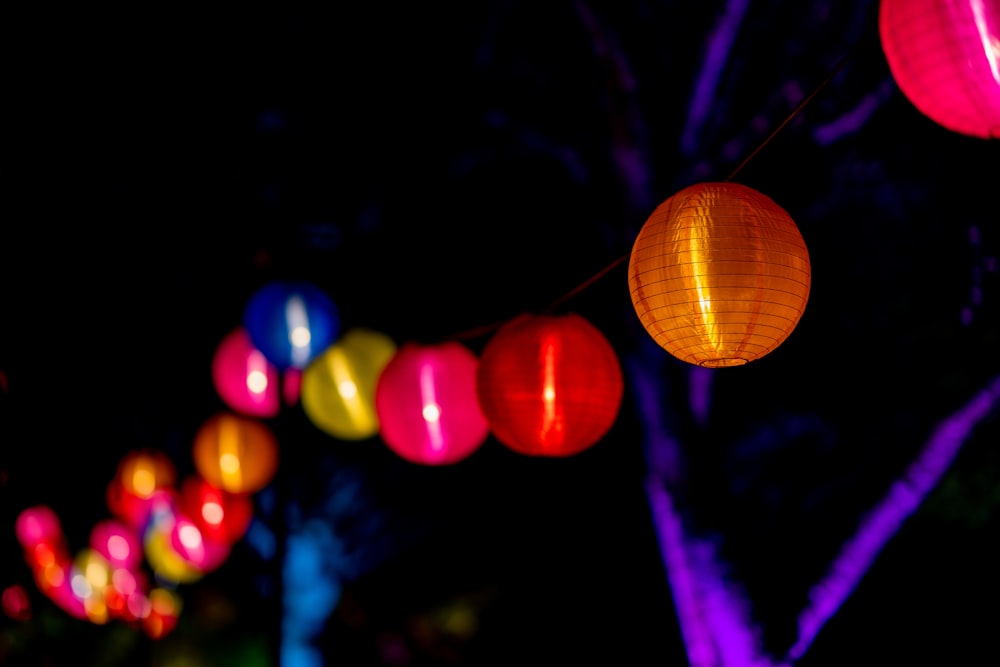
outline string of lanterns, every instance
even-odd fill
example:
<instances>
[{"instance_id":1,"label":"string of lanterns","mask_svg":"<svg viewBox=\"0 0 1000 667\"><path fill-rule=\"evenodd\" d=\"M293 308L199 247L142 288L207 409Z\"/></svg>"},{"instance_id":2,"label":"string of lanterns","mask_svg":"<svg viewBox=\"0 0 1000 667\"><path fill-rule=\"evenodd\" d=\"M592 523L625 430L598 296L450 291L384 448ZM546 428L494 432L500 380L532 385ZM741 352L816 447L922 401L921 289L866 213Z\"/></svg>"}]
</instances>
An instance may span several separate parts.
<instances>
[{"instance_id":1,"label":"string of lanterns","mask_svg":"<svg viewBox=\"0 0 1000 667\"><path fill-rule=\"evenodd\" d=\"M599 443L616 420L624 392L621 365L608 339L580 314L523 313L496 329L478 357L460 341L398 344L385 334L359 327L342 332L336 304L314 284L277 282L265 285L248 300L242 322L219 342L210 370L218 395L230 410L209 417L193 439L192 456L197 472L177 487L172 463L156 451L134 452L121 462L106 496L113 517L94 525L89 546L70 558L56 513L44 505L26 509L18 516L16 532L39 589L72 615L102 624L112 617L139 624L152 638L162 637L175 626L181 603L174 589L220 567L251 522L253 494L269 484L278 467L278 441L261 419L276 417L284 405L299 402L305 415L320 430L339 440L363 440L377 436L397 455L418 465L451 465L468 458L493 434L498 442L521 455L551 457L573 456ZM803 315L810 291L811 270L806 243L790 215L765 194L730 180L692 184L663 201L643 224L628 258L629 293L639 322L658 345L682 362L710 368L745 365L771 353L789 337ZM989 0L955 3L938 0L881 0L879 34L892 73L902 91L918 110L948 130L978 138L1000 138L1000 2ZM156 575L151 583L140 566L143 556Z\"/></svg>"}]
</instances>

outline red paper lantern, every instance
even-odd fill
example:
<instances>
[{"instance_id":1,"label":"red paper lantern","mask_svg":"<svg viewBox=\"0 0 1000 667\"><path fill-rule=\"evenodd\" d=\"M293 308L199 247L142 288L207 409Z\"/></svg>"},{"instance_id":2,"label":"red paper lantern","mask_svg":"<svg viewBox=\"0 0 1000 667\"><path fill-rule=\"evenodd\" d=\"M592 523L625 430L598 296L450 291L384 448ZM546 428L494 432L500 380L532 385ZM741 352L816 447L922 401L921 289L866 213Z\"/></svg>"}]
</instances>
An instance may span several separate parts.
<instances>
[{"instance_id":1,"label":"red paper lantern","mask_svg":"<svg viewBox=\"0 0 1000 667\"><path fill-rule=\"evenodd\" d=\"M919 111L941 126L958 133L984 139L1000 138L1000 3L995 0L972 0L965 2L942 0L881 0L879 12L879 29L882 46L891 72L901 91Z\"/></svg>"},{"instance_id":2,"label":"red paper lantern","mask_svg":"<svg viewBox=\"0 0 1000 667\"><path fill-rule=\"evenodd\" d=\"M557 457L576 454L596 444L610 429L618 415L623 395L623 379L617 355L604 335L586 319L577 314L551 315L522 314L499 328L482 351L477 378L477 390L479 401L492 433L504 445L522 454Z\"/></svg>"},{"instance_id":3,"label":"red paper lantern","mask_svg":"<svg viewBox=\"0 0 1000 667\"><path fill-rule=\"evenodd\" d=\"M265 425L251 418L229 413L219 413L208 419L196 433L192 449L194 464L200 476L217 488L233 493L250 493L258 491L268 484L276 473L278 461L277 441L272 431Z\"/></svg>"},{"instance_id":4,"label":"red paper lantern","mask_svg":"<svg viewBox=\"0 0 1000 667\"><path fill-rule=\"evenodd\" d=\"M631 252L628 274L631 299L642 325L659 345L681 361L708 367L740 366L765 356L783 342L799 322L807 302L811 280L810 261L805 243L791 216L768 197L748 187L732 182L692 184L664 201L652 213L637 236Z\"/></svg>"},{"instance_id":5,"label":"red paper lantern","mask_svg":"<svg viewBox=\"0 0 1000 667\"><path fill-rule=\"evenodd\" d=\"M253 502L250 495L230 493L216 487L197 475L193 475L185 479L180 492L179 503L179 510L192 521L207 539L230 544L242 538L248 528L253 516Z\"/></svg>"},{"instance_id":6,"label":"red paper lantern","mask_svg":"<svg viewBox=\"0 0 1000 667\"><path fill-rule=\"evenodd\" d=\"M488 426L479 406L475 391L478 360L474 353L460 343L451 341L436 345L426 345L410 342L403 345L383 369L376 388L375 405L381 435L387 446L404 459L423 465L445 465L455 463L468 457L484 443L489 434Z\"/></svg>"}]
</instances>

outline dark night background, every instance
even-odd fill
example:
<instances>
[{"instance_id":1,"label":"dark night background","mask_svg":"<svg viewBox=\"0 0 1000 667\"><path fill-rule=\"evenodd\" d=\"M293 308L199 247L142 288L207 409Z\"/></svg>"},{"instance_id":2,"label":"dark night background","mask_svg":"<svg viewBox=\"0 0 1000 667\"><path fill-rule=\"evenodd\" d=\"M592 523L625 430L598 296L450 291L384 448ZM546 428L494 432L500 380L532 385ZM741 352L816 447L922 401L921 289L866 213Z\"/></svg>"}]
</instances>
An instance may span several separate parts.
<instances>
[{"instance_id":1,"label":"dark night background","mask_svg":"<svg viewBox=\"0 0 1000 667\"><path fill-rule=\"evenodd\" d=\"M0 588L20 582L35 596L31 621L0 618L0 663L126 665L265 665L278 652L282 561L242 542L222 569L180 589L186 605L175 633L156 644L114 622L100 628L70 620L38 594L13 533L14 518L25 506L47 503L62 516L71 548L83 547L92 524L108 515L103 492L123 454L154 447L190 472L190 439L204 420L223 408L207 370L216 345L236 325L249 295L272 278L312 280L337 302L344 324L383 331L398 342L440 340L553 303L625 254L654 205L691 182L725 179L850 54L833 78L733 179L769 195L795 218L810 250L814 282L804 318L783 346L750 366L713 372L709 415L701 420L688 402L698 374L665 354L651 354L629 298L622 264L562 305L587 317L612 340L626 367L626 393L619 420L598 446L566 460L519 457L491 439L468 460L441 470L405 464L377 440L343 443L319 432L295 405L270 422L282 444L276 482L258 496L258 520L280 539L290 514L330 525L344 553L329 557L343 590L318 642L328 665L688 664L644 492L643 428L626 359L658 359L665 418L688 456L677 498L694 530L726 537L720 548L751 595L767 647L786 649L807 591L857 524L941 422L998 374L996 143L953 134L920 115L894 86L876 36L877 2L488 1L475 3L359 3L324 11L278 6L190 12L68 10L35 15L4 9L0 157L2 252L0 367L5 375L0 443ZM945 479L892 541L800 665L985 664L995 653L1000 476L999 425L994 415L980 423ZM708 108L691 113L710 34L747 4ZM462 339L478 352L487 336Z\"/></svg>"}]
</instances>

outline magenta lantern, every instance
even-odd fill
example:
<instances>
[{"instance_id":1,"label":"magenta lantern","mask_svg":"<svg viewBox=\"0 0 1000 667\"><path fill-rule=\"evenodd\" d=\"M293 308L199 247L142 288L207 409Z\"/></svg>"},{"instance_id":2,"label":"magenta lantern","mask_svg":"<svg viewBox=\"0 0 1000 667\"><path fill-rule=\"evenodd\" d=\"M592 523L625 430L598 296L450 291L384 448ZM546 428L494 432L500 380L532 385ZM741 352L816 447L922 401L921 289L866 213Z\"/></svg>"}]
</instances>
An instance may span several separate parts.
<instances>
[{"instance_id":1,"label":"magenta lantern","mask_svg":"<svg viewBox=\"0 0 1000 667\"><path fill-rule=\"evenodd\" d=\"M375 407L380 427L380 435L390 449L410 462L426 465L448 465L465 459L481 446L489 435L489 428L479 406L475 388L478 359L473 352L458 342L451 341L432 345L405 343L385 366L378 381L375 394Z\"/></svg>"},{"instance_id":2,"label":"magenta lantern","mask_svg":"<svg viewBox=\"0 0 1000 667\"><path fill-rule=\"evenodd\" d=\"M251 342L249 335L244 328L238 327L225 336L216 349L212 362L211 371L215 388L220 397L231 409L249 416L267 418L277 416L280 406L279 371Z\"/></svg>"},{"instance_id":3,"label":"magenta lantern","mask_svg":"<svg viewBox=\"0 0 1000 667\"><path fill-rule=\"evenodd\" d=\"M958 133L979 138L1000 138L1000 4L997 0L881 0L879 26L881 42L891 73L902 92L919 111L941 126Z\"/></svg>"},{"instance_id":4,"label":"magenta lantern","mask_svg":"<svg viewBox=\"0 0 1000 667\"><path fill-rule=\"evenodd\" d=\"M138 568L142 560L143 554L141 538L137 531L131 526L121 521L114 519L106 519L95 524L90 533L90 548L102 557L114 568L123 568L129 570L134 570Z\"/></svg>"}]
</instances>

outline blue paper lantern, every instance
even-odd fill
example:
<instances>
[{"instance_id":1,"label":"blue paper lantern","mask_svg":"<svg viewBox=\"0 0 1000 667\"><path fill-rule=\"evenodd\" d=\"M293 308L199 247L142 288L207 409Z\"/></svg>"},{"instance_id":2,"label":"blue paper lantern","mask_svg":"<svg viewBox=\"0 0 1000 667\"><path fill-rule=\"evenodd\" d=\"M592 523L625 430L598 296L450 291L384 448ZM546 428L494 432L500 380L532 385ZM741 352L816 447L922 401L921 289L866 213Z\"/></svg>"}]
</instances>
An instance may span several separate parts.
<instances>
[{"instance_id":1,"label":"blue paper lantern","mask_svg":"<svg viewBox=\"0 0 1000 667\"><path fill-rule=\"evenodd\" d=\"M321 290L308 282L291 282L277 281L265 285L251 297L244 311L243 325L255 348L280 370L292 368L301 369L334 342L339 334L340 322L338 311L334 302Z\"/></svg>"}]
</instances>

